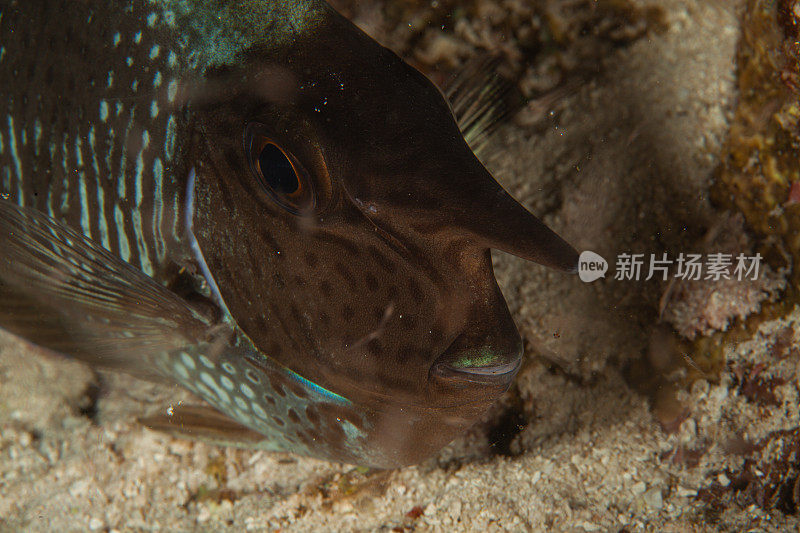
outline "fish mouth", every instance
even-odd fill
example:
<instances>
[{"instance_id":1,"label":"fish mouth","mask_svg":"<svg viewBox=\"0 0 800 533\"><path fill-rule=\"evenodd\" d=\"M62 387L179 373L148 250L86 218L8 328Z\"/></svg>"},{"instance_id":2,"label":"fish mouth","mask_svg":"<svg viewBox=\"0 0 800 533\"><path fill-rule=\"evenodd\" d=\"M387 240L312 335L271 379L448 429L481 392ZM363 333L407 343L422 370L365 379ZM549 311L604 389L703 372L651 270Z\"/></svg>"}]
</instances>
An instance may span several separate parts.
<instances>
[{"instance_id":1,"label":"fish mouth","mask_svg":"<svg viewBox=\"0 0 800 533\"><path fill-rule=\"evenodd\" d=\"M435 376L449 380L456 380L492 386L500 386L509 384L515 377L521 365L521 357L512 361L500 364L487 366L472 366L456 367L445 362L439 362L433 365L431 371Z\"/></svg>"},{"instance_id":2,"label":"fish mouth","mask_svg":"<svg viewBox=\"0 0 800 533\"><path fill-rule=\"evenodd\" d=\"M513 334L497 335L476 340L474 336L463 334L455 339L450 346L433 363L430 370L431 376L450 383L458 387L469 384L481 385L498 388L508 387L516 375L521 365L523 350L522 341L514 328Z\"/></svg>"}]
</instances>

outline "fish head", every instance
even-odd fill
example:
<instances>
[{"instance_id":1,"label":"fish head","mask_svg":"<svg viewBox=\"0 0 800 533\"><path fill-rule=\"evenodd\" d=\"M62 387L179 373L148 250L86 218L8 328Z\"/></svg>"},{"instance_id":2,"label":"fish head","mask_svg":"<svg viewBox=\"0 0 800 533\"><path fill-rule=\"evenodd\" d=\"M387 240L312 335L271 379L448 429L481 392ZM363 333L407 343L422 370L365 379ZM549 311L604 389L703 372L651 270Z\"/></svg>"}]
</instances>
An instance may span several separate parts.
<instances>
[{"instance_id":1,"label":"fish head","mask_svg":"<svg viewBox=\"0 0 800 533\"><path fill-rule=\"evenodd\" d=\"M575 251L516 202L500 186L469 149L443 96L425 76L356 30L341 31L336 20L316 32L315 38L281 50L257 47L241 57L241 64L204 73L204 94L191 114L194 127L192 157L197 178L193 226L205 259L231 316L264 354L312 382L343 397L367 413L375 434L373 443L385 452L387 466L420 461L469 426L509 387L521 364L522 342L494 276L490 249L500 249L558 268L571 269L578 263Z\"/></svg>"}]
</instances>

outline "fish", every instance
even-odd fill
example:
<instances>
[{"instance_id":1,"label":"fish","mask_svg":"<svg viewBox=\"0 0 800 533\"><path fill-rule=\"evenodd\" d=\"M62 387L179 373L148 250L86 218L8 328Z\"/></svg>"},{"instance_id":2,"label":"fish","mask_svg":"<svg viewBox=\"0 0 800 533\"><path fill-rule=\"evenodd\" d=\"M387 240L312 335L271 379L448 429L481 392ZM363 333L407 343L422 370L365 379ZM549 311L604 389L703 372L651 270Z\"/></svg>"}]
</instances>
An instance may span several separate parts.
<instances>
[{"instance_id":1,"label":"fish","mask_svg":"<svg viewBox=\"0 0 800 533\"><path fill-rule=\"evenodd\" d=\"M566 272L576 272L577 251L504 191L473 153L452 109L467 109L475 135L493 120L482 120L481 91L460 90L478 105L451 105L429 79L361 31L325 2L316 0L174 0L82 1L4 0L0 12L0 327L35 344L97 367L182 386L206 402L141 418L146 426L178 436L378 468L395 468L424 461L475 423L511 384L522 362L522 341L493 273L490 251L496 249Z\"/></svg>"}]
</instances>

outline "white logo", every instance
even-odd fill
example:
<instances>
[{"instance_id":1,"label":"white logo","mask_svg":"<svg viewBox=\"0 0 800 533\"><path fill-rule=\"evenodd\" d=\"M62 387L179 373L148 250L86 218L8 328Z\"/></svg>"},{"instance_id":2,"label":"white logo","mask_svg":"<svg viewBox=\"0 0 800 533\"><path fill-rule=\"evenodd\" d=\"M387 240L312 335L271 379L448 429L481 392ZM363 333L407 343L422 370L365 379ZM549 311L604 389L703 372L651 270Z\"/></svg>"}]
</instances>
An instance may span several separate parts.
<instances>
[{"instance_id":1,"label":"white logo","mask_svg":"<svg viewBox=\"0 0 800 533\"><path fill-rule=\"evenodd\" d=\"M579 261L579 267L578 271L580 279L584 282L592 282L604 276L608 269L608 263L603 257L596 253L591 251L584 251L580 254Z\"/></svg>"}]
</instances>

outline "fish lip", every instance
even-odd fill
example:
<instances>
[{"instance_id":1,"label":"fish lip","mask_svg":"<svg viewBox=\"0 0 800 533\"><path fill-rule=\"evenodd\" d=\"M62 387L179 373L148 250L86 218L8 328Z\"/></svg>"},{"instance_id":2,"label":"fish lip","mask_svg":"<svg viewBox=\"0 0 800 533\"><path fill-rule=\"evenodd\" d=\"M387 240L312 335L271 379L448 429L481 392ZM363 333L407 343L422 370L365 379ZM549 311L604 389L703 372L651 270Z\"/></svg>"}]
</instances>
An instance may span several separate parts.
<instances>
[{"instance_id":1,"label":"fish lip","mask_svg":"<svg viewBox=\"0 0 800 533\"><path fill-rule=\"evenodd\" d=\"M438 363L432 368L432 372L439 377L449 379L488 385L504 385L510 383L516 375L521 366L522 359L521 357L516 360L498 365L478 367L463 367L459 368L451 366L445 363Z\"/></svg>"}]
</instances>

